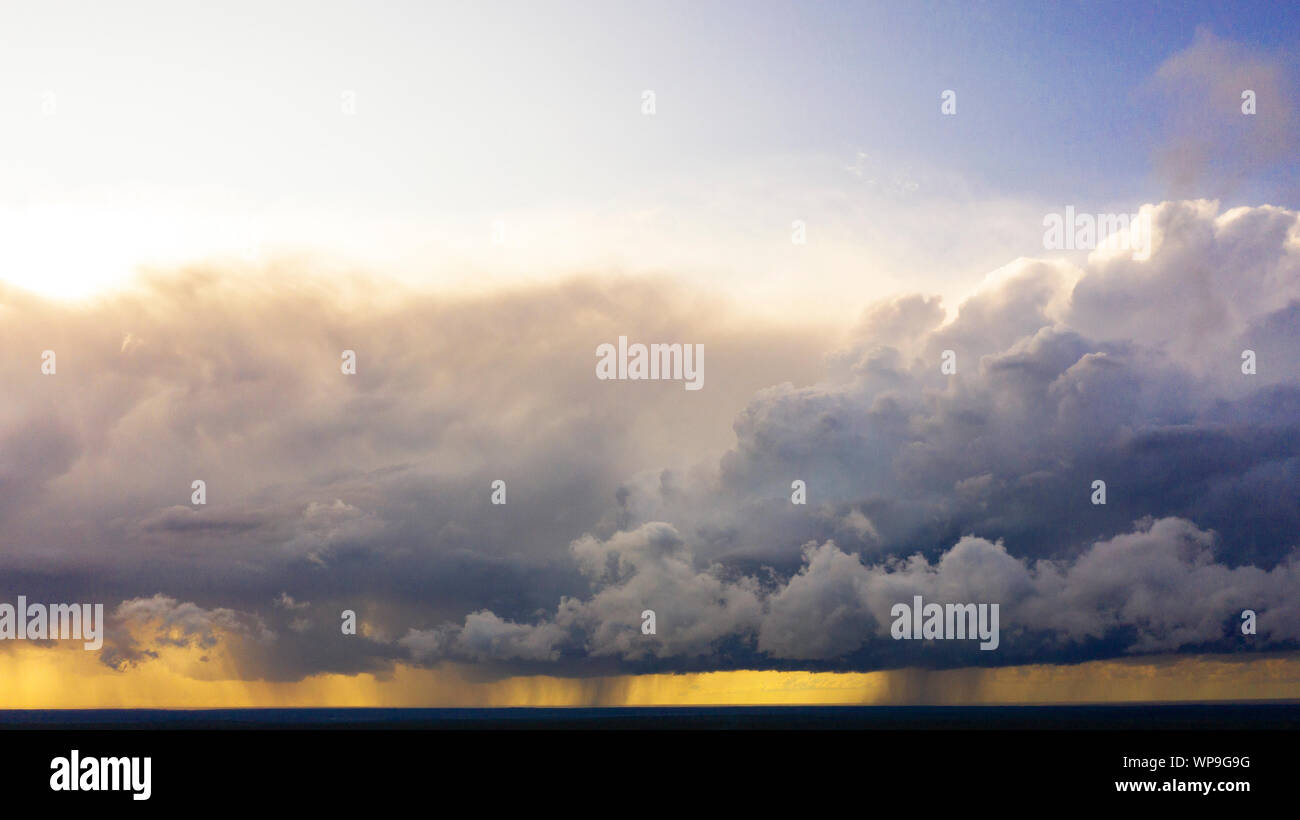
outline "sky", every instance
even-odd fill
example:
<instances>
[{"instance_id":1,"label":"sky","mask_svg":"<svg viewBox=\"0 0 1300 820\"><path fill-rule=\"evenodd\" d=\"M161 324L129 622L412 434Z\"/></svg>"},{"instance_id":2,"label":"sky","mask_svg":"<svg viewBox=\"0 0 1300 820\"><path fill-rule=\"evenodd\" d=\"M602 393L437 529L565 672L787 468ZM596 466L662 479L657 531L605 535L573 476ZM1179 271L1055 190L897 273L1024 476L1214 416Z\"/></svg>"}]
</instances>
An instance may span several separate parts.
<instances>
[{"instance_id":1,"label":"sky","mask_svg":"<svg viewBox=\"0 0 1300 820\"><path fill-rule=\"evenodd\" d=\"M103 650L0 640L0 703L29 706L380 705L768 702L1050 702L1299 697L1300 594L1300 208L1297 10L1288 4L458 3L150 3L13 5L0 33L0 600L101 601L111 616ZM892 640L890 606L917 593L929 600L999 602L1003 639L991 653L967 643ZM595 350L619 340L704 345L704 386L597 379ZM1145 250L1048 247L1044 219L1065 212L1140 215L1150 227ZM359 635L340 634L341 611L358 613ZM1239 630L1244 609L1260 615L1255 635ZM657 612L658 634L641 633L643 610ZM792 481L806 482L807 504L791 503ZM206 504L191 503L193 480L206 481ZM356 374L339 371L345 350L356 352ZM1107 482L1106 504L1090 501L1096 479Z\"/></svg>"},{"instance_id":2,"label":"sky","mask_svg":"<svg viewBox=\"0 0 1300 820\"><path fill-rule=\"evenodd\" d=\"M750 303L846 317L845 290L873 299L921 284L956 300L1005 260L1041 251L1041 213L1070 204L1088 212L1121 211L1174 196L1296 207L1295 12L1283 3L1228 9L1212 4L977 5L789 4L389 3L378 11L364 4L137 3L121 9L57 3L8 10L0 39L0 141L5 250L0 269L10 282L78 298L126 281L139 267L220 255L254 263L282 254L312 254L438 287L476 288L585 271L668 272L729 292L748 287ZM1204 96L1235 71L1259 86L1263 116L1209 121ZM786 241L793 220L805 221L816 240L794 252ZM940 93L956 91L958 115L939 117ZM653 117L641 112L646 90L656 94ZM491 242L496 220L505 224L506 243ZM82 241L65 241L71 224Z\"/></svg>"}]
</instances>

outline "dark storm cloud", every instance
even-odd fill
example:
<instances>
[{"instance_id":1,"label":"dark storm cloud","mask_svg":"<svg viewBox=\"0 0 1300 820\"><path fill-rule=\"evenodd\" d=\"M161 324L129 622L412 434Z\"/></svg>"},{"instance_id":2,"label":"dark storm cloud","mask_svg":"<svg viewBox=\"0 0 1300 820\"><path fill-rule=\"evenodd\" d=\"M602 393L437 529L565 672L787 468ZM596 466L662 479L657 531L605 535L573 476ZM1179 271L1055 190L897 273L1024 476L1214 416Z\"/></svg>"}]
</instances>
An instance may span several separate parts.
<instances>
[{"instance_id":1,"label":"dark storm cloud","mask_svg":"<svg viewBox=\"0 0 1300 820\"><path fill-rule=\"evenodd\" d=\"M362 277L341 285L279 270L256 279L199 269L75 310L4 292L4 377L15 398L0 415L4 579L53 600L108 600L115 616L103 660L114 667L151 662L160 647L223 645L242 676L289 680L320 671L384 673L395 662L467 661L489 674L541 671L557 674L754 667L839 669L1065 660L1184 649L1295 646L1297 635L1300 413L1296 312L1300 303L1300 236L1295 213L1265 207L1220 213L1212 202L1156 206L1151 258L1097 252L1080 271L1060 261L1019 260L994 276L947 321L938 300L910 295L869 307L845 341L815 326L792 330L743 323L671 281L569 283L453 300L390 291ZM933 601L998 603L1002 607L1000 649L890 640L890 607L918 593ZM597 381L595 347L618 338L706 344L706 388L688 392L679 383ZM1243 608L1260 612L1259 635L1245 642L1234 627ZM340 635L341 610L357 611L363 634ZM40 376L39 351L58 351L58 375ZM357 376L339 374L342 350L358 352ZM207 506L189 504L193 479L207 482ZM793 480L807 481L808 505L790 504ZM506 480L508 504L490 504L490 483ZM1256 351L1258 374L1242 375L1242 349ZM1107 504L1089 502L1095 479L1107 482ZM644 609L656 611L657 635L641 634ZM957 374L939 372L945 350L955 351Z\"/></svg>"},{"instance_id":2,"label":"dark storm cloud","mask_svg":"<svg viewBox=\"0 0 1300 820\"><path fill-rule=\"evenodd\" d=\"M9 352L0 371L12 398L0 412L1 574L12 591L51 600L127 601L163 597L207 611L227 610L261 618L276 639L239 645L249 675L282 678L374 666L362 656L404 654L394 642L410 628L486 608L508 619L531 619L583 585L566 547L609 516L618 482L649 463L689 471L701 454L727 447L731 417L770 377L812 379L830 335L823 330L758 327L729 317L727 308L664 281L616 284L590 280L481 297L436 298L407 293L385 280L362 278L338 282L287 269L236 273L196 267L82 307L61 306L13 289L0 292L0 341ZM709 345L708 388L682 400L680 383L631 392L594 379L595 348L623 334L663 341L690 339ZM363 652L358 640L340 641L340 611L353 608L383 651ZM312 602L308 614L272 606L282 594ZM490 505L490 484L507 481L508 505ZM340 374L341 351L358 353L357 375ZM41 375L40 353L57 353L57 374ZM206 481L207 505L190 504L195 479ZM124 639L118 659L136 658Z\"/></svg>"},{"instance_id":3,"label":"dark storm cloud","mask_svg":"<svg viewBox=\"0 0 1300 820\"><path fill-rule=\"evenodd\" d=\"M590 538L571 544L593 591L531 622L538 631L532 654L671 658L670 668L699 668L695 658L713 653L727 665L800 665L828 668L1078 659L1135 652L1235 646L1242 610L1264 612L1254 646L1294 646L1300 454L1300 415L1277 411L1295 403L1300 381L1289 314L1300 291L1296 214L1269 208L1219 213L1212 203L1188 202L1154 208L1155 249L1149 260L1097 253L1081 272L1056 263L1022 260L965 303L950 324L934 302L911 296L869 309L853 345L830 357L830 377L809 386L780 385L759 391L735 420L736 443L711 473L670 481L650 470L624 481L616 527L596 531L598 551L621 570L614 576L581 558L594 550ZM933 600L999 602L1007 637L995 658L947 646L925 652L887 638L890 606L917 593ZM466 625L447 623L406 637L420 659L469 658L459 639ZM512 637L493 647L498 661L522 660L520 623L500 624ZM661 632L650 641L638 629L641 609L655 609ZM1270 371L1243 375L1241 353L1248 345ZM808 507L790 504L791 480L808 482ZM945 349L957 352L957 375L940 374L940 356ZM1092 481L1107 482L1107 504L1091 504ZM722 652L734 638L750 653Z\"/></svg>"}]
</instances>

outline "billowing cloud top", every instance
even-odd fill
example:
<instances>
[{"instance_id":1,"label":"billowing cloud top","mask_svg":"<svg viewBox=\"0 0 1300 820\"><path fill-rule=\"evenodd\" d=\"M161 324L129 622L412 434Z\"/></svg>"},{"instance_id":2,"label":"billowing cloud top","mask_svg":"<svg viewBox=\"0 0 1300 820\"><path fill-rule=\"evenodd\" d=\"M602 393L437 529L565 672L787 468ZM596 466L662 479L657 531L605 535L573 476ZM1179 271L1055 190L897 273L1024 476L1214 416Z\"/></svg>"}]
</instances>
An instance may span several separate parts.
<instances>
[{"instance_id":1,"label":"billowing cloud top","mask_svg":"<svg viewBox=\"0 0 1300 820\"><path fill-rule=\"evenodd\" d=\"M759 325L671 280L583 280L452 300L404 292L361 276L341 285L280 268L249 275L197 267L81 307L57 306L15 289L0 291L0 333L7 398L0 415L0 575L9 594L53 601L106 601L112 613L103 661L117 668L157 662L161 645L221 649L235 664L186 674L291 680L321 671L386 673L396 663L477 665L486 675L535 671L562 674L753 667L839 669L1064 661L1151 652L1295 648L1300 634L1300 224L1294 211L1186 200L1147 207L1153 225L1150 255L1097 251L1080 268L1058 260L1019 259L997 272L947 320L937 299L908 295L868 307L846 340L827 328ZM635 341L702 343L708 350L707 386L595 379L595 349L624 335ZM966 642L893 641L890 608L919 594L928 601L999 604L1002 636L995 653ZM1246 638L1236 627L1245 608L1258 612L1258 634ZM341 611L358 613L359 635L341 635ZM343 350L356 351L356 376L339 372ZM491 504L492 481L506 482L507 504ZM206 482L206 505L191 504L192 481ZM807 505L791 504L793 481L806 482ZM56 352L57 374L40 373L44 350ZM656 634L640 630L645 609L656 612ZM1092 503L1096 480L1106 482L1106 504Z\"/></svg>"}]
</instances>

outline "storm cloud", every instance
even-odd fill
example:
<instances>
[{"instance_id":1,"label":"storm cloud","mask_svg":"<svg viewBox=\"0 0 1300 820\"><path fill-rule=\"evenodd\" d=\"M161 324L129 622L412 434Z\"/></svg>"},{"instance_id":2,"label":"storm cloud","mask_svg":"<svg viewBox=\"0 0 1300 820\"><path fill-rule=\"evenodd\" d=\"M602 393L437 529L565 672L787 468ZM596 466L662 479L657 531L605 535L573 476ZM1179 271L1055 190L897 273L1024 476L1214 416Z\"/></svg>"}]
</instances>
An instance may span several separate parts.
<instances>
[{"instance_id":1,"label":"storm cloud","mask_svg":"<svg viewBox=\"0 0 1300 820\"><path fill-rule=\"evenodd\" d=\"M319 672L384 672L396 664L475 663L485 675L758 668L854 669L1066 661L1154 652L1296 648L1300 594L1300 231L1296 213L1268 206L1220 212L1215 202L1185 201L1146 206L1153 225L1150 257L1100 250L1079 266L1057 259L1018 259L995 273L949 317L937 298L911 294L866 307L855 328L755 323L679 279L583 279L475 296L431 296L363 275L328 281L290 265L255 272L199 267L155 277L84 306L51 303L15 289L0 290L0 334L9 399L0 411L0 571L10 592L55 600L105 600L114 612L103 660L115 668L158 661L156 648L176 644L229 652L239 677L292 680ZM999 603L1003 635L998 651L889 639L890 607L917 594L934 601ZM595 379L595 349L624 335L635 341L704 343L710 360L706 387ZM1258 611L1258 635L1239 635L1241 610ZM342 610L358 612L360 635L340 634ZM57 352L57 375L40 373L41 351ZM339 372L343 350L357 352L356 376ZM190 504L191 481L205 481L207 504ZM492 505L490 484L506 481L508 503ZM791 504L793 481L807 483L807 505ZM656 635L641 633L643 610L656 612ZM1106 505L1091 503L1095 480L1107 483ZM1241 372L1245 349L1254 351L1257 373ZM945 350L955 357L956 373L940 372Z\"/></svg>"}]
</instances>

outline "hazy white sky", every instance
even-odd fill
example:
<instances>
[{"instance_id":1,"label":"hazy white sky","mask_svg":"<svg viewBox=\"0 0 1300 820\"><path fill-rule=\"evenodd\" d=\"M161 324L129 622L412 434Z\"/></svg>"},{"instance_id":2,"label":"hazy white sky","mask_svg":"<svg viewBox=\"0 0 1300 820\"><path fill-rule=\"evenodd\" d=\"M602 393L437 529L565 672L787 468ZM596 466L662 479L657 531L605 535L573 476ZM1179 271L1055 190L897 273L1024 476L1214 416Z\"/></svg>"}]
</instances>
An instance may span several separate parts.
<instances>
[{"instance_id":1,"label":"hazy white sky","mask_svg":"<svg viewBox=\"0 0 1300 820\"><path fill-rule=\"evenodd\" d=\"M1098 126L1098 117L1133 118L1126 87L1191 40L1174 25L1160 28L1169 50L1137 49L1097 68L1097 89L1072 88L1070 108L1041 92L1057 61L990 10L943 6L932 15L906 15L879 5L698 4L444 3L133 3L112 6L86 3L10 4L0 41L0 278L59 296L80 296L123 281L141 266L174 264L215 255L256 264L279 253L308 252L332 266L355 264L422 283L478 285L583 272L666 271L720 290L752 306L852 314L873 296L920 288L955 296L969 292L984 273L1021 255L1042 254L1042 215L1069 203L1085 210L1131 210L1161 193L1141 184L1146 145L1114 141L1115 123ZM958 116L939 116L939 94L958 88ZM806 222L808 244L790 243L793 221ZM645 90L655 92L655 115L641 113ZM492 243L495 221L504 226L504 244ZM1057 25L1020 16L1017 26ZM1043 133L1061 133L1060 146L1044 143ZM1030 152L1021 132L1038 134Z\"/></svg>"}]
</instances>

